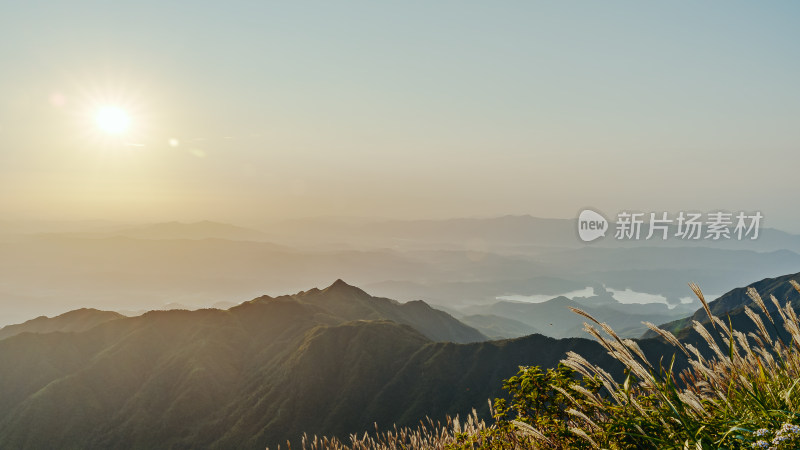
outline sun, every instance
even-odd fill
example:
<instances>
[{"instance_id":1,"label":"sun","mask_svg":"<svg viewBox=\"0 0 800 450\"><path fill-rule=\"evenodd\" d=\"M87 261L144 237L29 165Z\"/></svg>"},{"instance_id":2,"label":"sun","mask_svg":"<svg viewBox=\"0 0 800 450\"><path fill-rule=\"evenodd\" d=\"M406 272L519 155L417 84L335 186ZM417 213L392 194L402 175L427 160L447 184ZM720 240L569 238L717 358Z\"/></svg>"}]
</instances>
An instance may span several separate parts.
<instances>
[{"instance_id":1,"label":"sun","mask_svg":"<svg viewBox=\"0 0 800 450\"><path fill-rule=\"evenodd\" d=\"M115 106L105 106L98 109L94 117L95 124L101 132L111 135L118 135L123 134L129 130L131 124L130 115L122 108Z\"/></svg>"}]
</instances>

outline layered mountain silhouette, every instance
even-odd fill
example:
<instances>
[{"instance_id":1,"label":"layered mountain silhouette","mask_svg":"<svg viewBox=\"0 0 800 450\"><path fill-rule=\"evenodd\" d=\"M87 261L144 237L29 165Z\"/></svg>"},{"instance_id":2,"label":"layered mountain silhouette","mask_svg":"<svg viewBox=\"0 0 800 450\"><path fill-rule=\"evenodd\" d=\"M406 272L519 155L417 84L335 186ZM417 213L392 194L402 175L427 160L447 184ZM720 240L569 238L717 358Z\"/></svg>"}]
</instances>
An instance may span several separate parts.
<instances>
[{"instance_id":1,"label":"layered mountain silhouette","mask_svg":"<svg viewBox=\"0 0 800 450\"><path fill-rule=\"evenodd\" d=\"M800 273L796 273L773 278L766 278L746 286L733 289L708 304L710 310L714 315L723 319L725 323L731 323L735 329L742 331L753 331L755 327L751 319L745 315L745 306L763 317L764 322L767 323L767 319L761 310L747 294L748 288L754 288L763 299L768 311L776 314L771 314L776 322L776 328L769 327L770 332L777 331L783 333L779 314L769 296L774 296L782 307L789 301L796 309L800 304L800 293L790 284L790 280L800 281ZM692 327L694 321L706 324L710 322L705 310L701 307L691 316L663 324L659 327L670 331L682 338L692 337L696 340L697 336ZM646 338L655 337L654 333L649 331L642 336Z\"/></svg>"},{"instance_id":2,"label":"layered mountain silhouette","mask_svg":"<svg viewBox=\"0 0 800 450\"><path fill-rule=\"evenodd\" d=\"M575 219L562 219L544 218L527 215L507 215L498 217L476 218L456 218L441 220L380 220L361 223L313 218L288 220L272 226L283 233L324 236L329 240L352 241L354 236L373 239L391 239L406 241L448 243L460 243L477 238L490 247L500 248L511 246L516 249L537 247L542 248L580 248L582 244L575 236L577 224ZM739 250L744 248L761 252L783 250L800 251L800 236L771 228L760 228L758 240L721 240L713 242L713 247ZM691 240L670 239L648 241L648 247L667 247L708 246L708 240ZM632 241L609 239L603 239L596 242L596 246L612 248L628 248L637 247L639 243ZM670 235L674 235L678 229L674 226L670 226ZM616 226L610 223L612 229Z\"/></svg>"},{"instance_id":3,"label":"layered mountain silhouette","mask_svg":"<svg viewBox=\"0 0 800 450\"><path fill-rule=\"evenodd\" d=\"M475 328L485 335L492 339L502 339L519 337L537 333L544 334L534 327L520 321L506 317L489 314L475 314L466 316L460 317L460 321Z\"/></svg>"},{"instance_id":4,"label":"layered mountain silhouette","mask_svg":"<svg viewBox=\"0 0 800 450\"><path fill-rule=\"evenodd\" d=\"M677 312L670 311L665 305L643 304L624 304L614 301L605 301L600 297L570 299L566 297L560 296L544 302L537 303L502 301L487 305L468 307L465 311L481 316L489 315L522 324L548 336L559 338L586 336L583 330L583 318L571 312L570 307L582 309L602 322L606 322L620 334L626 337L638 337L646 330L641 321L657 322L680 316ZM513 337L514 330L520 328L512 323L495 320L492 324L482 325L479 321L476 325L472 314L461 319L480 328L486 325L495 332L485 331L494 336Z\"/></svg>"},{"instance_id":5,"label":"layered mountain silhouette","mask_svg":"<svg viewBox=\"0 0 800 450\"><path fill-rule=\"evenodd\" d=\"M552 298L589 287L600 286L660 296L678 309L689 294L684 282L695 279L711 295L773 274L794 272L800 263L800 255L789 250L758 252L744 249L761 241L767 232L751 243L716 243L712 246L654 246L652 242L629 249L579 243L571 220L538 220L527 216L489 219L348 225L340 234L334 224L316 222L310 231L301 224L250 229L214 222L177 223L171 222L146 225L65 226L31 227L24 233L1 235L0 244L0 327L43 315L51 316L79 306L135 311L149 310L172 301L194 307L211 305L222 299L252 298L262 293L295 292L326 279L345 278L367 287L372 294L404 301L419 299L451 309L494 302L499 298L547 295ZM658 321L667 322L679 317L663 317Z\"/></svg>"},{"instance_id":6,"label":"layered mountain silhouette","mask_svg":"<svg viewBox=\"0 0 800 450\"><path fill-rule=\"evenodd\" d=\"M297 439L302 432L340 436L367 431L375 426L412 425L426 416L442 419L447 414L466 414L475 406L486 412L487 400L501 394L502 380L514 374L520 365L555 366L568 350L574 350L618 375L620 369L595 342L584 339L555 340L537 334L513 340L486 342L483 334L422 302L401 303L372 296L338 279L332 286L279 297L263 296L226 310L152 311L138 317L117 317L84 310L44 321L48 327L31 327L0 342L0 448L31 449L59 447L66 448L262 448ZM655 339L641 342L644 351L657 357L672 350ZM98 317L95 326L78 326L64 317Z\"/></svg>"},{"instance_id":7,"label":"layered mountain silhouette","mask_svg":"<svg viewBox=\"0 0 800 450\"><path fill-rule=\"evenodd\" d=\"M541 304L497 303L490 308L504 315L478 314L464 317L474 328L421 301L402 303L372 295L339 279L330 286L277 297L263 296L227 309L152 311L136 317L85 308L50 318L43 317L0 329L0 448L33 449L58 447L72 448L262 448L297 439L304 432L344 437L378 427L413 425L426 416L441 420L445 415L466 414L474 407L486 414L486 400L501 395L502 380L514 374L520 365L554 366L570 351L575 351L619 377L622 369L596 342L579 338L555 339L535 334L507 340L485 341L500 329L523 333L534 328L528 321L554 320L571 306L590 310L589 300L558 298ZM732 290L710 304L712 311L741 330L754 329L742 311L753 304L744 287ZM751 284L766 300L771 295L800 307L800 296L788 282L800 279L800 273L767 279ZM654 365L672 358L676 349L658 339L642 338L637 342ZM702 310L690 317L664 325L687 340L699 339L690 328L691 320L707 321ZM597 319L613 321L612 313ZM676 369L684 363L677 354ZM549 308L532 312L531 306Z\"/></svg>"}]
</instances>

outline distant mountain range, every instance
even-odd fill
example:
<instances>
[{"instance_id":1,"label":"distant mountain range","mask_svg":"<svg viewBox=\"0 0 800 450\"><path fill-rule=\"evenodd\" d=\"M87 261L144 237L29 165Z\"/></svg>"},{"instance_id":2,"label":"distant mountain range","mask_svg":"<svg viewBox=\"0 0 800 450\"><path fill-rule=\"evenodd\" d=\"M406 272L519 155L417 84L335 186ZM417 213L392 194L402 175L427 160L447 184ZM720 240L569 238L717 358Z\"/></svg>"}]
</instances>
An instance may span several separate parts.
<instances>
[{"instance_id":1,"label":"distant mountain range","mask_svg":"<svg viewBox=\"0 0 800 450\"><path fill-rule=\"evenodd\" d=\"M573 218L544 218L527 215L507 215L498 217L460 218L437 220L365 220L361 221L311 218L289 220L265 224L264 228L282 236L316 236L329 242L333 241L352 242L361 240L400 243L450 244L458 248L469 241L475 250L481 249L496 252L510 251L516 253L549 248L581 248L585 245L577 237L577 220ZM758 239L709 241L704 239L696 240L684 240L673 237L678 229L674 226L669 227L669 233L673 238L665 240L657 239L645 240L614 240L614 216L608 216L610 231L605 238L593 243L592 247L627 248L646 246L653 247L690 247L705 246L724 249L749 250L764 252L784 250L800 251L800 235L770 228L760 228Z\"/></svg>"},{"instance_id":2,"label":"distant mountain range","mask_svg":"<svg viewBox=\"0 0 800 450\"><path fill-rule=\"evenodd\" d=\"M584 339L557 340L536 334L512 340L472 342L487 339L481 333L423 302L404 303L374 297L338 279L331 286L278 297L262 296L226 310L154 311L130 318L93 310L80 310L50 319L37 319L8 330L0 346L0 448L30 449L51 448L56 441L61 448L262 448L297 438L302 432L343 436L378 426L411 425L427 415L436 418L480 408L485 413L486 400L500 394L501 380L514 374L519 365L555 366L568 350L575 350L619 375L620 369L595 342ZM641 347L655 358L672 350L657 340L642 341ZM490 330L492 321L472 318Z\"/></svg>"},{"instance_id":3,"label":"distant mountain range","mask_svg":"<svg viewBox=\"0 0 800 450\"><path fill-rule=\"evenodd\" d=\"M796 308L800 307L800 293L790 285L790 280L800 282L800 273L796 273L773 278L767 278L743 287L735 288L709 303L709 310L716 316L733 325L735 329L742 331L754 331L755 327L750 318L746 316L744 308L748 307L761 316L764 322L768 323L762 311L747 294L749 288L755 289L759 294L776 322L779 332L783 332L780 317L769 296L774 296L782 307L788 302ZM660 325L661 328L668 330L680 337L697 339L698 337L693 329L693 320L707 325L710 321L704 308L700 308L693 315ZM644 338L655 337L655 333L649 331L643 334ZM769 332L774 331L770 325Z\"/></svg>"},{"instance_id":4,"label":"distant mountain range","mask_svg":"<svg viewBox=\"0 0 800 450\"><path fill-rule=\"evenodd\" d=\"M578 241L572 219L543 219L527 216L430 221L333 221L316 219L266 224L250 228L210 221L187 223L172 222L132 225L103 223L51 224L10 227L0 238L0 326L80 307L136 312L174 303L193 308L209 306L222 299L252 298L258 295L298 291L325 279L346 278L380 296L406 301L418 299L453 310L461 307L491 304L506 296L546 296L552 298L592 286L659 296L664 302L680 307L681 300L692 297L685 282L696 281L710 294L718 295L733 287L776 273L790 273L800 267L798 236L765 229L756 241L697 242L647 241L621 243L609 238L587 245Z\"/></svg>"},{"instance_id":5,"label":"distant mountain range","mask_svg":"<svg viewBox=\"0 0 800 450\"><path fill-rule=\"evenodd\" d=\"M467 314L478 314L484 316L497 316L523 324L543 334L558 338L586 336L583 326L585 319L571 312L570 307L582 309L613 328L623 337L639 337L647 328L642 325L643 321L660 322L685 316L685 312L669 310L666 305L638 304L623 304L616 302L607 302L601 303L594 298L573 300L562 296L540 303L533 303L502 301L487 305L475 306L464 309ZM514 337L514 334L502 334L506 328L494 321L495 336Z\"/></svg>"},{"instance_id":6,"label":"distant mountain range","mask_svg":"<svg viewBox=\"0 0 800 450\"><path fill-rule=\"evenodd\" d=\"M460 321L468 325L473 327L491 339L497 340L520 337L535 334L544 334L534 327L523 322L511 318L488 314L476 314L459 317Z\"/></svg>"}]
</instances>

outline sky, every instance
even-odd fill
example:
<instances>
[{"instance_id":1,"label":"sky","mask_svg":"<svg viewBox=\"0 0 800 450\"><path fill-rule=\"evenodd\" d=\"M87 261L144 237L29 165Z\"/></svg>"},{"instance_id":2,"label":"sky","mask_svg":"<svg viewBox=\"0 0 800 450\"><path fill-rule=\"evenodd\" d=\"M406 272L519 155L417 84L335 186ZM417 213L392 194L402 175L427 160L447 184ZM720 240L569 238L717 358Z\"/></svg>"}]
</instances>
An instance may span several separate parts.
<instances>
[{"instance_id":1,"label":"sky","mask_svg":"<svg viewBox=\"0 0 800 450\"><path fill-rule=\"evenodd\" d=\"M5 220L204 220L247 221L313 216L424 218L526 214L543 217L575 217L580 209L663 211L698 210L761 211L766 225L800 232L800 210L794 207L800 131L800 4L793 2L405 2L77 1L5 3L0 14L0 212ZM130 124L120 135L97 128L97 112L110 106L125 112Z\"/></svg>"}]
</instances>

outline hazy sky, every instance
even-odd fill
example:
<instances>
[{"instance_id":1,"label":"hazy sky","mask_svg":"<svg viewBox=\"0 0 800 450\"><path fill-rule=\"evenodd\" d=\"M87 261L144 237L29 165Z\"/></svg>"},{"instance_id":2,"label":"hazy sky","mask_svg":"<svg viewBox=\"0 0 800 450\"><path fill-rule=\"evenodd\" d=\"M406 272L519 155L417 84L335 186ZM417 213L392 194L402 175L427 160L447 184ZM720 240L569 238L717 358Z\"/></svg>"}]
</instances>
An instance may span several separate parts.
<instances>
[{"instance_id":1,"label":"hazy sky","mask_svg":"<svg viewBox=\"0 0 800 450\"><path fill-rule=\"evenodd\" d=\"M4 218L182 220L208 219L249 221L279 217L341 215L412 218L530 213L537 216L572 217L588 205L603 210L761 210L767 225L800 231L800 211L796 206L800 112L800 4L793 2L476 2L172 2L132 1L7 2L0 8L0 213ZM130 116L130 128L124 135L108 135L95 125L96 110L105 106L119 107Z\"/></svg>"}]
</instances>

